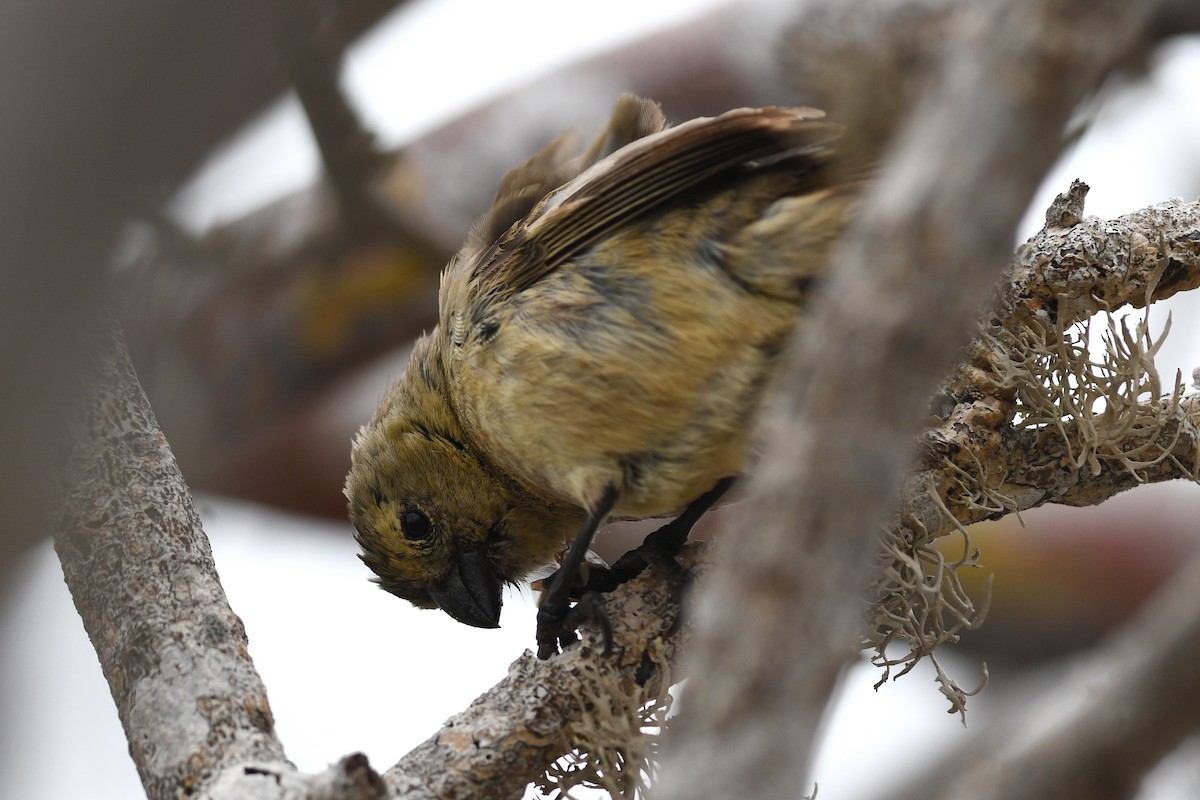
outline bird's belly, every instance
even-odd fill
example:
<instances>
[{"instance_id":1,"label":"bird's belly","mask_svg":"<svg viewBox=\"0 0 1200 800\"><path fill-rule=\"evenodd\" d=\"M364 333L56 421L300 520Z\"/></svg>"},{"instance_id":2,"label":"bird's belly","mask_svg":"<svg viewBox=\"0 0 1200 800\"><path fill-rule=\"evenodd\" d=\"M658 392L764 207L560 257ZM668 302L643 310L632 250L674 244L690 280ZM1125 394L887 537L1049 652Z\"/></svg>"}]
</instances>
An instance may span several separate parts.
<instances>
[{"instance_id":1,"label":"bird's belly","mask_svg":"<svg viewBox=\"0 0 1200 800\"><path fill-rule=\"evenodd\" d=\"M682 287L668 302L655 295L639 297L640 306L604 300L572 306L553 306L554 297L526 297L527 308L519 307L501 324L494 339L463 367L455 381L461 414L492 459L538 494L592 509L610 485L619 490L614 514L636 518L674 514L726 477L741 473L753 449L753 421L763 392L774 373L777 354L794 321L794 307L756 297L697 295L705 286ZM709 313L691 313L708 303Z\"/></svg>"}]
</instances>

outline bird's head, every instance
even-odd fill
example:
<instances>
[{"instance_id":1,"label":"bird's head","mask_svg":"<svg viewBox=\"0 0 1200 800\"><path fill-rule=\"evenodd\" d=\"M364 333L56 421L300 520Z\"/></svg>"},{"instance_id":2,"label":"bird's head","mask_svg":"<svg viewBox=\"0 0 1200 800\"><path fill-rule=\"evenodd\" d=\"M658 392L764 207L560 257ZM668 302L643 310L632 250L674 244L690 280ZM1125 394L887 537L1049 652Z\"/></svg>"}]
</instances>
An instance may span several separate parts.
<instances>
[{"instance_id":1,"label":"bird's head","mask_svg":"<svg viewBox=\"0 0 1200 800\"><path fill-rule=\"evenodd\" d=\"M582 511L546 503L503 476L474 450L450 406L438 373L429 362L431 347L427 338L418 344L406 373L389 391L373 419L356 435L345 491L363 562L374 572L380 587L423 608L440 608L462 623L485 628L498 626L503 585L519 581L548 561L582 518Z\"/></svg>"}]
</instances>

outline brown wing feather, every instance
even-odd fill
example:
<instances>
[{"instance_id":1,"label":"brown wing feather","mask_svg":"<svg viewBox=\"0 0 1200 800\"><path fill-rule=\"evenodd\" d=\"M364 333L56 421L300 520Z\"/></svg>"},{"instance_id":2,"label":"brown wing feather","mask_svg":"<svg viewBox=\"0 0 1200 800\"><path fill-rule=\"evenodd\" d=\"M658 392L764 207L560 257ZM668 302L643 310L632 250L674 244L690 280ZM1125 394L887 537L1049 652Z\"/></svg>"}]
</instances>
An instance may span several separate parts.
<instances>
[{"instance_id":1,"label":"brown wing feather","mask_svg":"<svg viewBox=\"0 0 1200 800\"><path fill-rule=\"evenodd\" d=\"M524 218L550 193L577 177L582 171L634 141L664 129L666 123L658 104L631 94L624 94L619 97L609 122L582 154L576 154L578 137L576 131L569 131L557 137L541 151L508 172L501 180L491 207L472 230L464 251L480 253L506 233L513 224Z\"/></svg>"},{"instance_id":2,"label":"brown wing feather","mask_svg":"<svg viewBox=\"0 0 1200 800\"><path fill-rule=\"evenodd\" d=\"M488 308L525 289L591 244L705 181L740 166L819 148L842 133L840 126L823 121L823 112L807 108L772 107L753 109L739 109L711 118L700 118L637 140L579 175L571 183L546 197L530 214L525 224L513 227L472 264L463 264L470 272L468 293L473 321L486 315Z\"/></svg>"},{"instance_id":3,"label":"brown wing feather","mask_svg":"<svg viewBox=\"0 0 1200 800\"><path fill-rule=\"evenodd\" d=\"M534 156L511 170L502 179L492 206L471 230L464 245L444 270L439 302L443 333L459 343L466 332L468 307L479 307L480 292L477 270L502 237L517 223L526 218L547 195L576 178L585 170L637 140L663 130L667 125L658 104L631 94L620 95L608 124L581 155L572 156L576 139L573 133L562 134Z\"/></svg>"}]
</instances>

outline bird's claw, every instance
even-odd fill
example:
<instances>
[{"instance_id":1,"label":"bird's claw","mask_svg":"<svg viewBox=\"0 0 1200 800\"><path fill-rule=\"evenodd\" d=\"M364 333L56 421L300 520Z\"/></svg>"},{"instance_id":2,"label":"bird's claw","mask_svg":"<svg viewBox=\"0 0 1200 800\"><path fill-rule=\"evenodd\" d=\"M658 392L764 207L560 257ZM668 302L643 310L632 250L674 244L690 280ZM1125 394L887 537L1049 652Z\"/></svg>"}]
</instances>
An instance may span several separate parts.
<instances>
[{"instance_id":1,"label":"bird's claw","mask_svg":"<svg viewBox=\"0 0 1200 800\"><path fill-rule=\"evenodd\" d=\"M551 609L543 605L538 611L537 624L538 659L548 659L580 640L575 630L585 624L591 624L599 630L603 638L605 655L611 652L613 645L612 629L599 592L588 591L572 606L564 610Z\"/></svg>"},{"instance_id":2,"label":"bird's claw","mask_svg":"<svg viewBox=\"0 0 1200 800\"><path fill-rule=\"evenodd\" d=\"M567 627L567 612L558 613L543 606L538 610L537 621L536 639L538 645L537 656L539 660L545 660L558 653L562 649L578 640L573 628Z\"/></svg>"}]
</instances>

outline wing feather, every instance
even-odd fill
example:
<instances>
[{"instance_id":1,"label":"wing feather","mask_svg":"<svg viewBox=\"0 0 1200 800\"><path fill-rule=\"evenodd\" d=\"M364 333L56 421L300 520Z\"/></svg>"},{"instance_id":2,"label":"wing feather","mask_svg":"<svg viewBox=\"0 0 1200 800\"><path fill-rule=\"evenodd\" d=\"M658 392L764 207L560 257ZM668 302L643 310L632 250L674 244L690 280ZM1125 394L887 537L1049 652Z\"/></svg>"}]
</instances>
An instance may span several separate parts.
<instances>
[{"instance_id":1,"label":"wing feather","mask_svg":"<svg viewBox=\"0 0 1200 800\"><path fill-rule=\"evenodd\" d=\"M471 322L486 316L488 309L525 289L597 241L670 202L693 187L730 170L787 156L801 157L807 152L825 151L827 143L841 134L840 126L823 120L823 112L808 108L768 107L737 109L713 118L700 118L638 139L591 167L541 201L522 223L514 226L467 267Z\"/></svg>"}]
</instances>

